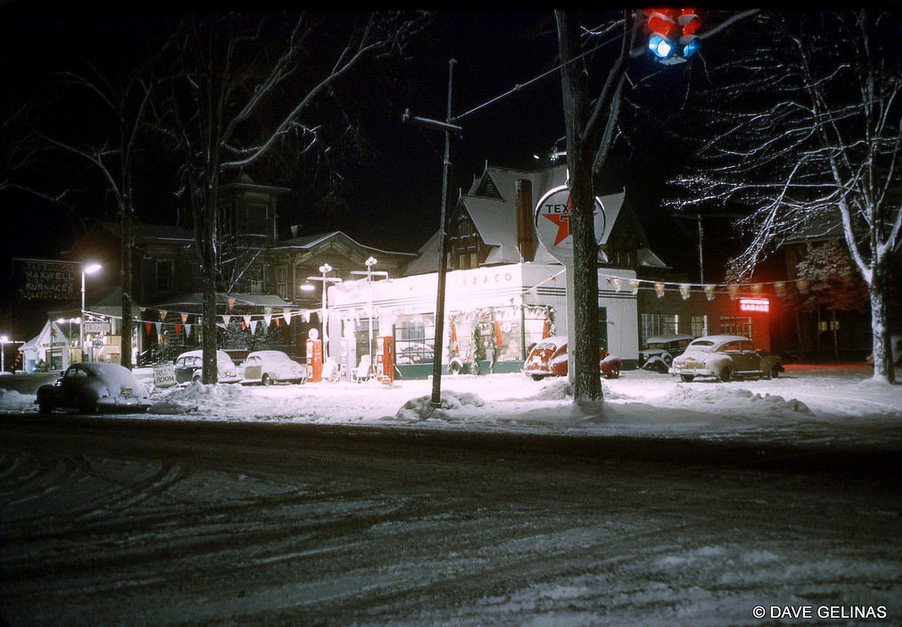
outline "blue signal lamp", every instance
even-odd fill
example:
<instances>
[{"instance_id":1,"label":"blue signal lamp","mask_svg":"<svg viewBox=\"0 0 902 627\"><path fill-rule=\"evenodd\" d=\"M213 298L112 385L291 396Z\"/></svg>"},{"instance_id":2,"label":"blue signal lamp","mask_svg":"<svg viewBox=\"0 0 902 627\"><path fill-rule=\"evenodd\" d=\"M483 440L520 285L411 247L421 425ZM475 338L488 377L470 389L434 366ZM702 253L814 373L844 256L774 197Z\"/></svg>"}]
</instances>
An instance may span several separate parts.
<instances>
[{"instance_id":1,"label":"blue signal lamp","mask_svg":"<svg viewBox=\"0 0 902 627\"><path fill-rule=\"evenodd\" d=\"M649 50L659 59L668 59L674 55L676 47L672 41L665 37L659 34L653 34L649 37L648 44Z\"/></svg>"}]
</instances>

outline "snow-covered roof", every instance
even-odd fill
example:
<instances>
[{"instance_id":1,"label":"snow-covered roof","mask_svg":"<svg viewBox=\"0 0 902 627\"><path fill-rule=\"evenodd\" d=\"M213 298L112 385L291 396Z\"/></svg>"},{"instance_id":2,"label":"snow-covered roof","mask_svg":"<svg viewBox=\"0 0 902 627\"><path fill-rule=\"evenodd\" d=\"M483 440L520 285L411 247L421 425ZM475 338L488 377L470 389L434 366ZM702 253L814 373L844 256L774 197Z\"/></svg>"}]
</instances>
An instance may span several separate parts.
<instances>
[{"instance_id":1,"label":"snow-covered roof","mask_svg":"<svg viewBox=\"0 0 902 627\"><path fill-rule=\"evenodd\" d=\"M295 237L279 241L272 249L277 250L285 248L310 250L324 245L332 241L342 241L364 250L377 254L403 256L408 256L412 257L416 253L411 253L395 251L388 251L361 244L342 231L333 231L329 232Z\"/></svg>"}]
</instances>

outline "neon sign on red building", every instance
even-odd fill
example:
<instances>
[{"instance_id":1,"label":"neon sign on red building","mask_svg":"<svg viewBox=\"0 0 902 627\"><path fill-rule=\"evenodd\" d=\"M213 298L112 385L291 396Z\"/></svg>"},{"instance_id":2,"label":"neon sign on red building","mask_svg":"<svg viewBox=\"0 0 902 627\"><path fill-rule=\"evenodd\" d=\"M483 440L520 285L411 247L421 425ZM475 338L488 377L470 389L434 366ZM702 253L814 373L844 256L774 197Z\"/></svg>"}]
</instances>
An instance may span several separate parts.
<instances>
[{"instance_id":1,"label":"neon sign on red building","mask_svg":"<svg viewBox=\"0 0 902 627\"><path fill-rule=\"evenodd\" d=\"M753 298L739 298L739 309L744 312L769 313L769 299Z\"/></svg>"}]
</instances>

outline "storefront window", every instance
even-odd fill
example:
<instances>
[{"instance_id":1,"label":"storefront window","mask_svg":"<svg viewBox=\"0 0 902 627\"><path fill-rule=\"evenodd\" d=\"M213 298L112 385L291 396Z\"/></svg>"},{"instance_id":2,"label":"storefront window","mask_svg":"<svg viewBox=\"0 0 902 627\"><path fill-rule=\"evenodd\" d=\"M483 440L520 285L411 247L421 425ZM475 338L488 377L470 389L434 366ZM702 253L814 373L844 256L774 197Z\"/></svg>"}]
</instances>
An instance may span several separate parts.
<instances>
[{"instance_id":1,"label":"storefront window","mask_svg":"<svg viewBox=\"0 0 902 627\"><path fill-rule=\"evenodd\" d=\"M640 344L645 346L649 337L668 334L674 334L678 333L679 325L679 315L675 314L655 313L643 313L641 316L641 331Z\"/></svg>"},{"instance_id":2,"label":"storefront window","mask_svg":"<svg viewBox=\"0 0 902 627\"><path fill-rule=\"evenodd\" d=\"M554 309L548 306L527 306L524 306L523 316L525 351L526 355L540 340L557 334L554 321ZM526 359L524 355L521 359Z\"/></svg>"},{"instance_id":3,"label":"storefront window","mask_svg":"<svg viewBox=\"0 0 902 627\"><path fill-rule=\"evenodd\" d=\"M396 322L394 331L395 351L395 360L397 365L433 364L434 358L433 348L434 340L434 316L429 314L399 316Z\"/></svg>"}]
</instances>

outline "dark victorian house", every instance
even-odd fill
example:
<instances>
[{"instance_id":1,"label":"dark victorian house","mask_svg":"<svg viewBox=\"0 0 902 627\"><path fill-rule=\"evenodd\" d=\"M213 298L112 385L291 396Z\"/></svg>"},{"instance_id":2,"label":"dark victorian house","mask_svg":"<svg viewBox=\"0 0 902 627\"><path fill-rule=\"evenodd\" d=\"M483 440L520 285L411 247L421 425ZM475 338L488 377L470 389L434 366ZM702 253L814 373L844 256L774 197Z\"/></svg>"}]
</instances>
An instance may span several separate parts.
<instances>
[{"instance_id":1,"label":"dark victorian house","mask_svg":"<svg viewBox=\"0 0 902 627\"><path fill-rule=\"evenodd\" d=\"M321 327L322 282L309 281L308 277L321 277L324 264L334 267L327 276L347 280L360 279L352 273L366 270L366 259L378 258L379 268L395 275L412 254L387 252L362 245L340 232L303 236L280 239L278 225L279 201L289 190L255 183L245 176L221 189L221 261L217 300L218 345L239 361L248 351L266 347L282 350L295 358L303 359L308 330ZM162 358L172 359L181 352L200 346L201 313L200 274L193 229L182 226L146 224L136 224L132 256L132 294L136 327L132 341L137 363L149 363ZM86 310L109 322L109 331L87 337L99 347L85 358L118 362L122 337L118 262L121 244L117 223L98 221L66 256L79 261L90 259L102 263L103 271L89 281L86 293ZM50 331L71 329L80 309L78 302L49 313L53 320L66 319L68 324L47 326Z\"/></svg>"}]
</instances>

